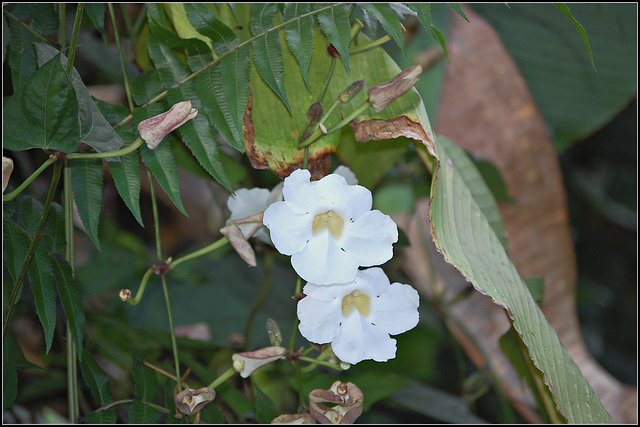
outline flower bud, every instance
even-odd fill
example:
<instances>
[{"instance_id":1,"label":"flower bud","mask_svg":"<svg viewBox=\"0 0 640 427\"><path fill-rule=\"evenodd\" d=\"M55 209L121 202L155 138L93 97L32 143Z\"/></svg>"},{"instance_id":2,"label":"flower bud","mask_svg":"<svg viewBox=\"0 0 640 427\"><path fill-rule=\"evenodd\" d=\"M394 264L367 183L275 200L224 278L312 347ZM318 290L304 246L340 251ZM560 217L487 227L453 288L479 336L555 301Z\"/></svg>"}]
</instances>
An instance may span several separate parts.
<instances>
[{"instance_id":1,"label":"flower bud","mask_svg":"<svg viewBox=\"0 0 640 427\"><path fill-rule=\"evenodd\" d=\"M310 126L318 122L323 114L323 107L321 102L317 101L312 104L307 111L305 119L306 119L306 123Z\"/></svg>"},{"instance_id":2,"label":"flower bud","mask_svg":"<svg viewBox=\"0 0 640 427\"><path fill-rule=\"evenodd\" d=\"M347 103L361 91L364 85L364 79L356 81L348 86L338 97L339 103Z\"/></svg>"},{"instance_id":3,"label":"flower bud","mask_svg":"<svg viewBox=\"0 0 640 427\"><path fill-rule=\"evenodd\" d=\"M130 290L128 289L121 289L121 290L119 293L119 297L123 302L128 301L131 297L132 294Z\"/></svg>"},{"instance_id":4,"label":"flower bud","mask_svg":"<svg viewBox=\"0 0 640 427\"><path fill-rule=\"evenodd\" d=\"M311 415L307 412L301 414L284 414L279 416L270 422L272 424L316 424L316 422Z\"/></svg>"},{"instance_id":5,"label":"flower bud","mask_svg":"<svg viewBox=\"0 0 640 427\"><path fill-rule=\"evenodd\" d=\"M282 343L282 335L279 327L277 323L272 319L268 318L266 323L266 327L270 342L272 346L280 346Z\"/></svg>"},{"instance_id":6,"label":"flower bud","mask_svg":"<svg viewBox=\"0 0 640 427\"><path fill-rule=\"evenodd\" d=\"M314 419L323 424L352 424L362 414L363 408L363 394L359 388L350 382L344 383L338 380L333 384L329 390L316 389L309 393L309 397L310 405L309 412ZM330 407L322 403L332 403Z\"/></svg>"},{"instance_id":7,"label":"flower bud","mask_svg":"<svg viewBox=\"0 0 640 427\"><path fill-rule=\"evenodd\" d=\"M197 116L198 110L191 107L191 101L183 101L174 105L166 112L142 121L138 124L138 129L140 136L146 143L150 149L155 149L168 134L190 120Z\"/></svg>"},{"instance_id":8,"label":"flower bud","mask_svg":"<svg viewBox=\"0 0 640 427\"><path fill-rule=\"evenodd\" d=\"M287 350L286 348L278 346L273 346L250 352L236 353L232 355L233 365L234 369L239 373L241 377L246 378L250 376L254 372L261 367L280 359L286 354Z\"/></svg>"},{"instance_id":9,"label":"flower bud","mask_svg":"<svg viewBox=\"0 0 640 427\"><path fill-rule=\"evenodd\" d=\"M327 51L329 55L333 57L337 57L340 55L339 53L333 44L328 44L327 47Z\"/></svg>"},{"instance_id":10,"label":"flower bud","mask_svg":"<svg viewBox=\"0 0 640 427\"><path fill-rule=\"evenodd\" d=\"M406 69L390 80L382 84L374 86L368 89L369 102L376 113L380 113L391 102L407 92L420 80L416 77L422 73L422 68L419 64Z\"/></svg>"},{"instance_id":11,"label":"flower bud","mask_svg":"<svg viewBox=\"0 0 640 427\"><path fill-rule=\"evenodd\" d=\"M255 254L251 245L248 240L254 233L262 227L263 211L245 218L231 221L219 231L230 240L229 241L234 249L241 257L248 264L253 267L257 266Z\"/></svg>"},{"instance_id":12,"label":"flower bud","mask_svg":"<svg viewBox=\"0 0 640 427\"><path fill-rule=\"evenodd\" d=\"M215 399L216 394L215 390L207 387L204 387L197 390L191 389L186 389L175 395L175 404L179 411L186 415L191 415L198 412L207 404Z\"/></svg>"},{"instance_id":13,"label":"flower bud","mask_svg":"<svg viewBox=\"0 0 640 427\"><path fill-rule=\"evenodd\" d=\"M3 155L2 162L2 171L3 175L2 186L2 192L4 193L8 184L14 167L13 162L11 158L5 157Z\"/></svg>"}]
</instances>

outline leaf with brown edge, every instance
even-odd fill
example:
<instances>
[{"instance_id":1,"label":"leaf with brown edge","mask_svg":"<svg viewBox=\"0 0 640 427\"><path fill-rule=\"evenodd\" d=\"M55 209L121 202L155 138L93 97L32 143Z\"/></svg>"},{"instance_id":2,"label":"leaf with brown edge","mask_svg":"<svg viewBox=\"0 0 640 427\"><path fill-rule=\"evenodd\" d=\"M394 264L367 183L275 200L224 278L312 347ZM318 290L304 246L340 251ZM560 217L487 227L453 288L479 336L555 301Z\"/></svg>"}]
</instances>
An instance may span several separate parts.
<instances>
[{"instance_id":1,"label":"leaf with brown edge","mask_svg":"<svg viewBox=\"0 0 640 427\"><path fill-rule=\"evenodd\" d=\"M308 75L311 90L308 89L300 73L288 73L285 80L287 93L297 95L291 97L291 115L260 77L253 66L251 72L251 93L244 120L243 129L246 151L253 167L259 169L270 169L282 179L303 166L304 152L296 147L307 126L305 118L309 106L316 102L329 70L331 59L326 49L328 42L322 33L316 30L314 37L314 51ZM433 151L433 135L426 112L420 96L415 89L411 90L392 102L379 114L369 109L350 126L358 132L360 142L405 136L420 141ZM341 67L336 67L323 101L326 107L343 92L353 82L364 79L364 89L389 81L402 71L389 55L381 47L350 55L350 75ZM346 127L339 132L335 132L322 137L310 146L308 167L314 180L328 174L331 163L331 154L338 149L341 139L340 132L349 131ZM362 90L348 103L340 106L324 123L328 130L337 124L367 100L366 90ZM283 49L283 57L286 70L297 70L297 59L288 51ZM348 158L343 158L345 165L351 167Z\"/></svg>"}]
</instances>

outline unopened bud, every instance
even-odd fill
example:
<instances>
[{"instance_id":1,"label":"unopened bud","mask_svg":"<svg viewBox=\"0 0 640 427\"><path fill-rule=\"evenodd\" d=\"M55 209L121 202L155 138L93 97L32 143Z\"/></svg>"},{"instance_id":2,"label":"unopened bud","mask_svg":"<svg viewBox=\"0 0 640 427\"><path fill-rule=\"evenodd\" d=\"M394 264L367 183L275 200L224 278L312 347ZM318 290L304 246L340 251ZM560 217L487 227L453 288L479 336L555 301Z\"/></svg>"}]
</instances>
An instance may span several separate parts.
<instances>
[{"instance_id":1,"label":"unopened bud","mask_svg":"<svg viewBox=\"0 0 640 427\"><path fill-rule=\"evenodd\" d=\"M177 408L185 415L191 415L198 412L207 404L215 399L216 394L215 390L207 387L204 387L197 390L191 389L186 389L175 395L175 403Z\"/></svg>"},{"instance_id":2,"label":"unopened bud","mask_svg":"<svg viewBox=\"0 0 640 427\"><path fill-rule=\"evenodd\" d=\"M336 48L335 48L333 44L329 44L328 46L327 44L327 51L331 57L337 57L340 55Z\"/></svg>"},{"instance_id":3,"label":"unopened bud","mask_svg":"<svg viewBox=\"0 0 640 427\"><path fill-rule=\"evenodd\" d=\"M376 113L380 113L390 103L407 92L420 80L416 77L422 73L422 68L419 64L406 69L390 80L382 84L374 86L368 89L369 102Z\"/></svg>"},{"instance_id":4,"label":"unopened bud","mask_svg":"<svg viewBox=\"0 0 640 427\"><path fill-rule=\"evenodd\" d=\"M192 108L191 101L183 101L174 105L166 112L145 120L139 123L138 128L141 137L150 149L155 149L167 135L190 120L197 116L198 110Z\"/></svg>"},{"instance_id":5,"label":"unopened bud","mask_svg":"<svg viewBox=\"0 0 640 427\"><path fill-rule=\"evenodd\" d=\"M310 126L318 122L323 114L323 108L322 103L318 101L312 104L307 111L305 119L306 119L306 123Z\"/></svg>"},{"instance_id":6,"label":"unopened bud","mask_svg":"<svg viewBox=\"0 0 640 427\"><path fill-rule=\"evenodd\" d=\"M2 171L3 175L2 186L2 192L4 193L5 190L8 185L14 166L12 159L3 156L2 161Z\"/></svg>"},{"instance_id":7,"label":"unopened bud","mask_svg":"<svg viewBox=\"0 0 640 427\"><path fill-rule=\"evenodd\" d=\"M282 343L282 335L279 327L277 323L272 319L268 318L266 323L266 327L270 342L272 346L280 346Z\"/></svg>"},{"instance_id":8,"label":"unopened bud","mask_svg":"<svg viewBox=\"0 0 640 427\"><path fill-rule=\"evenodd\" d=\"M254 372L261 367L280 359L286 354L287 350L285 347L273 346L250 352L236 353L232 355L233 367L243 378L247 378Z\"/></svg>"},{"instance_id":9,"label":"unopened bud","mask_svg":"<svg viewBox=\"0 0 640 427\"><path fill-rule=\"evenodd\" d=\"M361 91L364 85L364 79L356 81L348 86L338 97L339 103L347 103Z\"/></svg>"},{"instance_id":10,"label":"unopened bud","mask_svg":"<svg viewBox=\"0 0 640 427\"><path fill-rule=\"evenodd\" d=\"M132 294L130 290L128 289L121 289L121 290L119 293L119 297L123 302L128 301L131 297Z\"/></svg>"}]
</instances>

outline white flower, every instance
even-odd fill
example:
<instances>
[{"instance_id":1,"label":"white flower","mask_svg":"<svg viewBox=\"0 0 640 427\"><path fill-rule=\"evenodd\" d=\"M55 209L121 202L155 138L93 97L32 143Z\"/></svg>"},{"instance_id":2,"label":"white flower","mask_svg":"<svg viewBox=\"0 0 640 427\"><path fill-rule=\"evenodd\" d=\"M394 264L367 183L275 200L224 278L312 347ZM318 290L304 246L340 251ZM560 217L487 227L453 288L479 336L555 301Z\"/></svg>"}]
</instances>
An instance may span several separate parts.
<instances>
[{"instance_id":1,"label":"white flower","mask_svg":"<svg viewBox=\"0 0 640 427\"><path fill-rule=\"evenodd\" d=\"M266 189L258 188L246 189L242 188L235 191L235 195L231 195L227 201L227 205L231 213L230 217L226 221L227 226L231 221L242 219L264 211L269 206L270 198L274 198L277 200L277 192L275 188L272 192ZM267 228L262 227L252 235L266 243L271 244ZM238 224L245 237L255 228L252 224ZM280 193L280 200L282 200L281 191Z\"/></svg>"},{"instance_id":2,"label":"white flower","mask_svg":"<svg viewBox=\"0 0 640 427\"><path fill-rule=\"evenodd\" d=\"M334 354L342 361L354 364L369 358L382 363L396 356L396 340L390 337L407 331L418 325L419 318L418 308L419 298L417 291L407 284L391 283L381 268L375 267L359 271L354 282L342 285L321 286L307 283L302 292L306 295L298 304L297 314L300 321L299 330L304 337L311 342L319 344L331 343Z\"/></svg>"},{"instance_id":3,"label":"white flower","mask_svg":"<svg viewBox=\"0 0 640 427\"><path fill-rule=\"evenodd\" d=\"M377 210L372 210L372 196L369 190L359 185L348 185L344 177L337 174L330 174L318 181L311 182L309 170L297 170L284 180L283 195L285 201L273 203L264 213L263 223L269 230L274 245L282 254L291 255L292 268L306 281L322 285L349 283L353 281L360 266L368 267L383 264L393 257L393 245L398 239L397 225L390 217Z\"/></svg>"}]
</instances>

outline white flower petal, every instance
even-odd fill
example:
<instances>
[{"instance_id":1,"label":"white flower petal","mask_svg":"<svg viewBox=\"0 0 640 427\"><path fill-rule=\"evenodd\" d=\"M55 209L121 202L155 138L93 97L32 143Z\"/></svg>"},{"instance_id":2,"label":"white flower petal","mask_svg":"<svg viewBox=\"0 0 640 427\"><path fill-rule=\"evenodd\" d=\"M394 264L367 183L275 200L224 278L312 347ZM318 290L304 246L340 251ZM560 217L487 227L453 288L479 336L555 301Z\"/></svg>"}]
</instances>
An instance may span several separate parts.
<instances>
[{"instance_id":1,"label":"white flower petal","mask_svg":"<svg viewBox=\"0 0 640 427\"><path fill-rule=\"evenodd\" d=\"M300 321L299 328L301 334L308 340L313 343L322 344L329 343L338 334L342 320L342 298L336 298L324 301L308 296L299 301L297 308L297 314Z\"/></svg>"},{"instance_id":2,"label":"white flower petal","mask_svg":"<svg viewBox=\"0 0 640 427\"><path fill-rule=\"evenodd\" d=\"M327 228L313 236L308 242L302 251L292 254L291 261L293 267L300 277L309 282L320 285L340 284L349 283L355 279L358 269L358 264L354 258L342 250L337 243L331 236Z\"/></svg>"},{"instance_id":3,"label":"white flower petal","mask_svg":"<svg viewBox=\"0 0 640 427\"><path fill-rule=\"evenodd\" d=\"M407 331L413 328L418 324L419 320L418 305L419 307L419 296L417 291L410 286L398 283L393 283L377 298L372 301L373 306L370 315L368 319L382 330L392 335L396 335Z\"/></svg>"},{"instance_id":4,"label":"white flower petal","mask_svg":"<svg viewBox=\"0 0 640 427\"><path fill-rule=\"evenodd\" d=\"M311 183L310 180L311 175L309 171L305 169L299 169L290 174L284 181L283 190L283 197L293 211L297 213L304 213L309 212L310 203L315 204L315 189L316 183Z\"/></svg>"},{"instance_id":5,"label":"white flower petal","mask_svg":"<svg viewBox=\"0 0 640 427\"><path fill-rule=\"evenodd\" d=\"M388 216L376 210L365 213L352 223L351 222L345 223L345 231L341 243L343 249L357 260L358 264L365 267L383 264L393 257L393 243L397 242L398 238L397 224Z\"/></svg>"},{"instance_id":6,"label":"white flower petal","mask_svg":"<svg viewBox=\"0 0 640 427\"><path fill-rule=\"evenodd\" d=\"M348 184L350 185L354 185L358 184L358 180L354 172L346 166L342 165L341 165L337 167L333 173L343 176Z\"/></svg>"},{"instance_id":7,"label":"white flower petal","mask_svg":"<svg viewBox=\"0 0 640 427\"><path fill-rule=\"evenodd\" d=\"M387 290L390 285L390 281L382 268L376 267L365 269L358 272L354 285L354 289L356 288L368 294L372 300L380 295Z\"/></svg>"},{"instance_id":8,"label":"white flower petal","mask_svg":"<svg viewBox=\"0 0 640 427\"><path fill-rule=\"evenodd\" d=\"M270 230L271 240L278 251L286 255L291 255L299 252L304 249L311 234L311 229L313 218L311 215L294 213L289 207L286 202L276 202L269 206L264 213L263 222L266 227Z\"/></svg>"},{"instance_id":9,"label":"white flower petal","mask_svg":"<svg viewBox=\"0 0 640 427\"><path fill-rule=\"evenodd\" d=\"M227 221L227 225L231 221L248 217L257 213L264 211L267 207L267 200L269 196L269 190L258 188L248 189L242 188L235 191L235 195L233 195L228 198L227 205L231 213L230 217Z\"/></svg>"},{"instance_id":10,"label":"white flower petal","mask_svg":"<svg viewBox=\"0 0 640 427\"><path fill-rule=\"evenodd\" d=\"M387 333L373 325L366 319L360 316L358 312L354 311L351 315L344 319L339 333L332 342L332 348L334 353L340 360L351 364L355 364L363 360L372 359L379 362L384 362L395 357L396 351L396 340L389 337Z\"/></svg>"}]
</instances>

